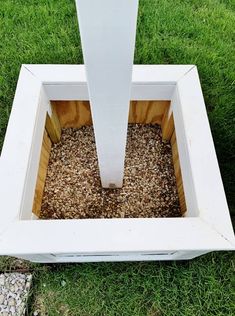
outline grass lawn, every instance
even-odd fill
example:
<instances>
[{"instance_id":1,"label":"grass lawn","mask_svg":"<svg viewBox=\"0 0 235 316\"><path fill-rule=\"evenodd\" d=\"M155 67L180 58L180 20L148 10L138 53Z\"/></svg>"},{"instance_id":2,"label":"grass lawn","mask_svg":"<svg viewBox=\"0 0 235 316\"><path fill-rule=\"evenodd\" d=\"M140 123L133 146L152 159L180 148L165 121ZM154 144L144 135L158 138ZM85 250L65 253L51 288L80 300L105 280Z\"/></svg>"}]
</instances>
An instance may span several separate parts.
<instances>
[{"instance_id":1,"label":"grass lawn","mask_svg":"<svg viewBox=\"0 0 235 316\"><path fill-rule=\"evenodd\" d=\"M232 299L234 292L234 255L230 253L218 253L207 255L190 262L152 263L91 264L50 266L36 265L28 265L34 272L34 286L29 306L29 314L38 307L43 315L149 315L154 316L167 315L235 315L235 305ZM136 64L196 64L198 67L212 131L231 212L235 208L235 83L235 56L234 52L235 28L235 0L140 0L135 60ZM83 63L74 4L74 0L0 0L0 149L2 144L14 94L21 63L64 63L68 64ZM13 269L19 263L3 257L0 261L0 270Z\"/></svg>"}]
</instances>

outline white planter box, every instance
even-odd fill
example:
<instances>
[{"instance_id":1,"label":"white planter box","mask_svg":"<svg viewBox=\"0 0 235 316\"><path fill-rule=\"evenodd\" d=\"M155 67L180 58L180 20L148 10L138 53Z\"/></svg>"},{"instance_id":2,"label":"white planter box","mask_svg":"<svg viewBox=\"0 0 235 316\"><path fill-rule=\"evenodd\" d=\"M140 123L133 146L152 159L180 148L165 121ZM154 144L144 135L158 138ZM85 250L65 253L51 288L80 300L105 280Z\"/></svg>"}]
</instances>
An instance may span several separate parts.
<instances>
[{"instance_id":1,"label":"white planter box","mask_svg":"<svg viewBox=\"0 0 235 316\"><path fill-rule=\"evenodd\" d=\"M79 262L102 261L167 260L190 259L213 250L235 250L235 244L233 231L209 125L196 67L192 65L154 65L134 66L132 82L131 100L171 100L171 106L165 119L170 121L173 114L186 206L187 210L183 218L129 219L93 219L71 220L38 220L32 211L45 123L47 115L52 116L50 100L88 100L88 93L84 65L23 65L21 70L11 114L0 161L0 255L10 255L38 262Z\"/></svg>"}]
</instances>

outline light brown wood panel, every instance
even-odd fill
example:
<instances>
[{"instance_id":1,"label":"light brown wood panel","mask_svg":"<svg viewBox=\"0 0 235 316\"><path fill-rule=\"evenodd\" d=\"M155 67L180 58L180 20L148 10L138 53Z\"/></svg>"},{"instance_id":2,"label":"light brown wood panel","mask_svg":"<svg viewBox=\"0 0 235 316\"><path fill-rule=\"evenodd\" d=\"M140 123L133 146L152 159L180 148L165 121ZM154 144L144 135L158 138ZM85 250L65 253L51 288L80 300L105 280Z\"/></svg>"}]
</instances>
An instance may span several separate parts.
<instances>
[{"instance_id":1,"label":"light brown wood panel","mask_svg":"<svg viewBox=\"0 0 235 316\"><path fill-rule=\"evenodd\" d=\"M51 109L52 113L50 117L48 113L47 112L46 121L46 127L45 125L48 134L50 138L53 143L56 143L60 141L61 133L61 127L57 114L55 107L56 106L52 104L51 107Z\"/></svg>"},{"instance_id":2,"label":"light brown wood panel","mask_svg":"<svg viewBox=\"0 0 235 316\"><path fill-rule=\"evenodd\" d=\"M162 136L163 140L170 140L174 131L174 122L173 115L170 105L169 107L165 109L164 115L161 124L162 132Z\"/></svg>"},{"instance_id":3,"label":"light brown wood panel","mask_svg":"<svg viewBox=\"0 0 235 316\"><path fill-rule=\"evenodd\" d=\"M35 215L39 217L40 213L43 194L48 165L52 143L48 135L46 130L44 130L43 141L41 151L40 160L37 178L36 187L35 191L33 207L32 211Z\"/></svg>"},{"instance_id":4,"label":"light brown wood panel","mask_svg":"<svg viewBox=\"0 0 235 316\"><path fill-rule=\"evenodd\" d=\"M75 128L79 128L83 126L91 125L92 121L90 107L89 101L53 101L51 102L55 107L56 111L62 128L67 128L71 127Z\"/></svg>"},{"instance_id":5,"label":"light brown wood panel","mask_svg":"<svg viewBox=\"0 0 235 316\"><path fill-rule=\"evenodd\" d=\"M157 124L161 125L164 113L169 106L170 101L131 101L130 105L129 114L129 123L151 124Z\"/></svg>"},{"instance_id":6,"label":"light brown wood panel","mask_svg":"<svg viewBox=\"0 0 235 316\"><path fill-rule=\"evenodd\" d=\"M175 173L177 187L180 205L182 213L182 214L186 212L186 205L184 191L182 177L181 171L179 158L178 149L175 131L174 131L171 138L172 155Z\"/></svg>"},{"instance_id":7,"label":"light brown wood panel","mask_svg":"<svg viewBox=\"0 0 235 316\"><path fill-rule=\"evenodd\" d=\"M52 103L55 107L61 126L62 127L67 127L79 128L85 125L91 125L92 121L89 101L52 101ZM129 123L135 123L150 124L148 123L157 124L161 124L165 110L169 108L170 101L131 101L130 105L129 114Z\"/></svg>"}]
</instances>

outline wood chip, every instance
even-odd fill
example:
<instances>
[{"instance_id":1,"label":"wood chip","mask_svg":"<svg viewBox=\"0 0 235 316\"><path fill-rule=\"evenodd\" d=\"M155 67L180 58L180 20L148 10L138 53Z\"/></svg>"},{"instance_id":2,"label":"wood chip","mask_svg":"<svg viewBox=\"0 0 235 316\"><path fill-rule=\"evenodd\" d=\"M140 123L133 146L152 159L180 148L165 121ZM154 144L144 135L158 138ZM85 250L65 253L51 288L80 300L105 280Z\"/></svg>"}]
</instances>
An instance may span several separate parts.
<instances>
[{"instance_id":1,"label":"wood chip","mask_svg":"<svg viewBox=\"0 0 235 316\"><path fill-rule=\"evenodd\" d=\"M41 218L46 219L68 219L91 218L133 218L180 217L181 215L172 159L171 144L162 141L161 128L157 125L151 125L129 124L128 131L125 166L124 186L120 189L104 189L101 187L95 143L93 128L89 126L85 126L79 129L74 129L70 128L62 130L61 142L53 145L51 153L42 204L41 214Z\"/></svg>"}]
</instances>

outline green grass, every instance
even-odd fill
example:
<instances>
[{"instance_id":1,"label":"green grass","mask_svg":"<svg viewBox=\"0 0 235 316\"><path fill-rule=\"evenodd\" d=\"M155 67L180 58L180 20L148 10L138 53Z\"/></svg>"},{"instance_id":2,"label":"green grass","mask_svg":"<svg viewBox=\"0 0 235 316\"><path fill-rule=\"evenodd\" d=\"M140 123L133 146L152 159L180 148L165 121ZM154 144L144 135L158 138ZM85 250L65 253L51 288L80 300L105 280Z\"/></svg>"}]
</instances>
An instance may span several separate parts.
<instances>
[{"instance_id":1,"label":"green grass","mask_svg":"<svg viewBox=\"0 0 235 316\"><path fill-rule=\"evenodd\" d=\"M54 316L58 315L71 316L115 315L162 316L233 316L235 312L235 279L234 274L235 262L233 253L224 252L208 254L191 261L173 262L157 262L78 264L63 264L51 265L29 264L8 258L0 261L0 270L5 271L8 264L8 271L30 269L33 274L33 286L28 306L28 315L32 315L36 311L40 311L40 316Z\"/></svg>"},{"instance_id":2,"label":"green grass","mask_svg":"<svg viewBox=\"0 0 235 316\"><path fill-rule=\"evenodd\" d=\"M186 316L219 315L224 316L235 315L235 296L232 297L233 286L231 278L234 271L232 254L226 254L213 254L191 261L178 263L174 262L150 263L112 263L64 265L55 266L35 275L37 282L37 288L32 307L31 312L38 308L43 311L47 311L48 315L64 315L67 310L67 315L143 315L156 316L165 315L169 316L181 315Z\"/></svg>"},{"instance_id":3,"label":"green grass","mask_svg":"<svg viewBox=\"0 0 235 316\"><path fill-rule=\"evenodd\" d=\"M177 263L88 264L48 266L32 265L28 266L35 271L34 286L28 313L38 306L42 312L47 309L47 315L143 315L155 316L166 315L235 315L235 307L232 298L234 292L232 286L234 267L234 256L230 253L208 254L191 262ZM196 64L198 67L212 131L230 208L235 210L235 87L235 56L234 51L235 29L235 1L201 0L140 0L135 59L135 63L146 64ZM83 63L82 54L75 12L74 0L0 0L0 149L2 145L20 68L22 63ZM17 269L20 264L8 258L0 259L0 270ZM65 286L60 285L62 280L66 282Z\"/></svg>"}]
</instances>

